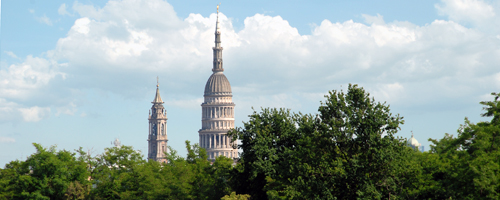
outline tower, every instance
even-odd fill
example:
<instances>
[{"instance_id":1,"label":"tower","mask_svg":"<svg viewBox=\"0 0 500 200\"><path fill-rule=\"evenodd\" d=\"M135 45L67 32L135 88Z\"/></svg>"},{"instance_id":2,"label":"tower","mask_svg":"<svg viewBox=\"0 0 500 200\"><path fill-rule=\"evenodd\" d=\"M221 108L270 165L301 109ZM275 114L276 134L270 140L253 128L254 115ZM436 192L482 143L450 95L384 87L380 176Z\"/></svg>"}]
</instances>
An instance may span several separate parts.
<instances>
[{"instance_id":1,"label":"tower","mask_svg":"<svg viewBox=\"0 0 500 200\"><path fill-rule=\"evenodd\" d=\"M149 120L148 150L148 158L160 162L166 162L165 153L167 150L167 141L168 143L167 134L167 114L165 109L163 105L163 102L160 96L159 89L159 83L157 83L156 95L152 103L153 104L151 108L148 120Z\"/></svg>"},{"instance_id":2,"label":"tower","mask_svg":"<svg viewBox=\"0 0 500 200\"><path fill-rule=\"evenodd\" d=\"M234 128L234 109L235 105L232 101L232 95L230 83L224 74L222 55L221 38L220 27L218 17L218 5L217 7L217 17L215 35L215 45L213 48L213 73L209 78L206 84L204 92L204 101L201 105L202 109L202 127L199 131L199 145L207 150L208 158L213 161L218 156L225 156L231 158L237 158L238 154L237 149L233 148L233 143L231 143L230 138L225 135L230 129Z\"/></svg>"}]
</instances>

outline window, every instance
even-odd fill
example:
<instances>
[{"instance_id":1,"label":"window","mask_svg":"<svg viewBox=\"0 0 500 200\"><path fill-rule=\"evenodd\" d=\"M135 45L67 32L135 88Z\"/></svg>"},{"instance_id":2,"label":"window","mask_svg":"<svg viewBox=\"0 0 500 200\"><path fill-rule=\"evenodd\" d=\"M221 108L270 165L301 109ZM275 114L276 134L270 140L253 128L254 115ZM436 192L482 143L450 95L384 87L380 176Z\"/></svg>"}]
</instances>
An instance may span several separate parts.
<instances>
[{"instance_id":1,"label":"window","mask_svg":"<svg viewBox=\"0 0 500 200\"><path fill-rule=\"evenodd\" d=\"M161 135L165 135L164 125L162 122L161 127Z\"/></svg>"}]
</instances>

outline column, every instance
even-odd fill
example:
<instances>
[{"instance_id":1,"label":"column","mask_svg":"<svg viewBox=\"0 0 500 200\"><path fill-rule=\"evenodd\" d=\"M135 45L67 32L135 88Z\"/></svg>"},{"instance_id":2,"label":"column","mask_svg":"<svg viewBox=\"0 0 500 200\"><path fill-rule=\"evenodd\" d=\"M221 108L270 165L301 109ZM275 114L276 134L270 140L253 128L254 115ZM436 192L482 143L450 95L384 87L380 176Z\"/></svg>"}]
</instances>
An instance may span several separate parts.
<instances>
[{"instance_id":1,"label":"column","mask_svg":"<svg viewBox=\"0 0 500 200\"><path fill-rule=\"evenodd\" d=\"M201 140L200 145L202 148L206 148L205 143L205 135L202 135L200 136Z\"/></svg>"}]
</instances>

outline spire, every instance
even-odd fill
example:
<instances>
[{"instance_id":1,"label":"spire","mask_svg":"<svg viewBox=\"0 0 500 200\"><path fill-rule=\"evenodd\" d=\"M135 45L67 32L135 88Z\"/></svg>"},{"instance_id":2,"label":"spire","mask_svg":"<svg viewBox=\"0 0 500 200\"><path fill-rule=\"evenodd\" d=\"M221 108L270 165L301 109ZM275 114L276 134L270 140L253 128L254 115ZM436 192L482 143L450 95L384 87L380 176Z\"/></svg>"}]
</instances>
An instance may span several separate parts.
<instances>
[{"instance_id":1,"label":"spire","mask_svg":"<svg viewBox=\"0 0 500 200\"><path fill-rule=\"evenodd\" d=\"M219 5L217 5L217 18L216 22L215 39L215 45L213 48L214 54L213 67L212 71L215 73L218 72L222 72L225 70L223 69L222 52L223 48L221 46L220 30L219 15Z\"/></svg>"},{"instance_id":2,"label":"spire","mask_svg":"<svg viewBox=\"0 0 500 200\"><path fill-rule=\"evenodd\" d=\"M154 100L152 103L155 104L155 103L159 103L163 104L164 103L161 98L160 96L159 89L159 79L157 76L157 83L156 87L157 85L156 94Z\"/></svg>"}]
</instances>

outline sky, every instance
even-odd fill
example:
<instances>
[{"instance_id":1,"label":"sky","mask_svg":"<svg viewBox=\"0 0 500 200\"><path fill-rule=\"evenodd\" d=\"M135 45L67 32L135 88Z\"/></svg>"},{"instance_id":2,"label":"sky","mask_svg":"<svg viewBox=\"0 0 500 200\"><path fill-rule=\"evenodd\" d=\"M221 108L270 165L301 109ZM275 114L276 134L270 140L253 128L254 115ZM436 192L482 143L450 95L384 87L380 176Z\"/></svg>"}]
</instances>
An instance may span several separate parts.
<instances>
[{"instance_id":1,"label":"sky","mask_svg":"<svg viewBox=\"0 0 500 200\"><path fill-rule=\"evenodd\" d=\"M241 127L253 110L259 111L261 107L283 107L295 112L315 114L320 103L329 90L346 90L349 83L361 85L376 100L390 105L391 113L403 115L405 122L396 136L409 138L413 132L417 140L429 150L429 138L440 139L447 133L455 135L466 117L474 123L491 119L479 117L483 111L479 102L494 100L490 93L500 91L500 2L476 0L445 0L439 1L419 0L397 1L392 0L316 1L281 0L271 1L247 1L139 0L81 1L3 0L1 4L0 59L0 167L13 160L23 160L36 151L31 143L39 143L46 147L56 145L58 149L74 150L80 147L94 155L101 153L117 138L124 144L147 154L148 116L156 90L156 77L159 77L160 92L168 115L168 144L182 155L186 154L184 141L198 142L198 131L201 127L201 106L205 84L211 74L216 14L216 5L221 2L220 17L225 74L232 86L236 126Z\"/></svg>"}]
</instances>

